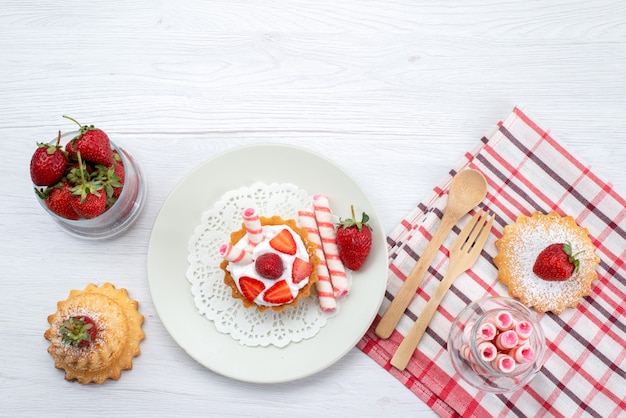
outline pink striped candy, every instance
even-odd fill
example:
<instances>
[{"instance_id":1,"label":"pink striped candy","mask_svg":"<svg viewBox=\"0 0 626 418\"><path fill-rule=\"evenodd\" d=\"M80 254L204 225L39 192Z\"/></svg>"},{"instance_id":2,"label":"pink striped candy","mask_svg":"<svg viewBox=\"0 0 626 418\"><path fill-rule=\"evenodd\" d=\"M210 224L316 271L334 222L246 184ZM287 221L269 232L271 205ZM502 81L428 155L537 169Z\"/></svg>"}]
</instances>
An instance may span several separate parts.
<instances>
[{"instance_id":1,"label":"pink striped candy","mask_svg":"<svg viewBox=\"0 0 626 418\"><path fill-rule=\"evenodd\" d=\"M316 254L320 260L316 270L318 276L318 280L315 285L319 300L322 311L334 311L337 305L334 295L334 291L326 261L326 257L322 248L322 244L317 225L314 212L309 210L303 210L298 212L300 226L307 231L309 240L316 244Z\"/></svg>"},{"instance_id":2,"label":"pink striped candy","mask_svg":"<svg viewBox=\"0 0 626 418\"><path fill-rule=\"evenodd\" d=\"M515 323L514 319L511 313L503 310L498 312L495 316L494 321L496 326L500 331L504 331L512 329L514 327Z\"/></svg>"},{"instance_id":3,"label":"pink striped candy","mask_svg":"<svg viewBox=\"0 0 626 418\"><path fill-rule=\"evenodd\" d=\"M472 356L471 349L468 344L463 344L460 349L459 351L459 355L464 359L469 362L473 362L473 358Z\"/></svg>"},{"instance_id":4,"label":"pink striped candy","mask_svg":"<svg viewBox=\"0 0 626 418\"><path fill-rule=\"evenodd\" d=\"M517 363L528 363L533 361L535 353L533 347L527 344L523 344L510 350L508 353Z\"/></svg>"},{"instance_id":5,"label":"pink striped candy","mask_svg":"<svg viewBox=\"0 0 626 418\"><path fill-rule=\"evenodd\" d=\"M477 338L484 341L491 341L496 337L497 331L496 327L493 323L489 322L483 322L477 332Z\"/></svg>"},{"instance_id":6,"label":"pink striped candy","mask_svg":"<svg viewBox=\"0 0 626 418\"><path fill-rule=\"evenodd\" d=\"M485 341L478 344L477 349L479 355L481 359L486 362L489 362L495 359L498 353L496 346L490 342Z\"/></svg>"},{"instance_id":7,"label":"pink striped candy","mask_svg":"<svg viewBox=\"0 0 626 418\"><path fill-rule=\"evenodd\" d=\"M314 212L322 243L323 250L325 254L327 265L334 290L335 297L340 297L344 296L348 293L350 285L343 264L340 259L336 242L336 234L332 216L327 196L317 194L314 198Z\"/></svg>"},{"instance_id":8,"label":"pink striped candy","mask_svg":"<svg viewBox=\"0 0 626 418\"><path fill-rule=\"evenodd\" d=\"M255 247L259 243L263 241L264 237L263 231L258 213L255 208L248 208L243 211L242 215L244 226L246 230L248 242L250 246Z\"/></svg>"},{"instance_id":9,"label":"pink striped candy","mask_svg":"<svg viewBox=\"0 0 626 418\"><path fill-rule=\"evenodd\" d=\"M521 340L525 340L529 338L531 335L533 331L533 327L531 323L529 321L525 320L520 320L515 326L515 330Z\"/></svg>"},{"instance_id":10,"label":"pink striped candy","mask_svg":"<svg viewBox=\"0 0 626 418\"><path fill-rule=\"evenodd\" d=\"M232 246L231 244L222 244L219 249L220 256L229 261L235 263L243 263L243 264L252 262L252 255L248 252L240 248Z\"/></svg>"},{"instance_id":11,"label":"pink striped candy","mask_svg":"<svg viewBox=\"0 0 626 418\"><path fill-rule=\"evenodd\" d=\"M503 350L507 350L513 348L518 345L519 337L517 333L513 330L508 330L498 334L495 339L495 344L498 349Z\"/></svg>"},{"instance_id":12,"label":"pink striped candy","mask_svg":"<svg viewBox=\"0 0 626 418\"><path fill-rule=\"evenodd\" d=\"M500 372L505 373L510 373L514 370L516 366L516 362L512 357L507 354L502 353L498 353L496 357L492 362L492 367Z\"/></svg>"}]
</instances>

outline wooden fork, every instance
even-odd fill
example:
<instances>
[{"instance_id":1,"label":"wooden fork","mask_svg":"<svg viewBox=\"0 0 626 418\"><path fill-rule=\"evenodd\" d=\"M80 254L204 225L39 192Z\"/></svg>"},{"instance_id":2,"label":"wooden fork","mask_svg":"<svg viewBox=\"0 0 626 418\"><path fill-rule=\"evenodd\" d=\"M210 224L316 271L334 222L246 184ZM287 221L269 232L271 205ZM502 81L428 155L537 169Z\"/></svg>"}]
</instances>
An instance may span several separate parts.
<instances>
[{"instance_id":1,"label":"wooden fork","mask_svg":"<svg viewBox=\"0 0 626 418\"><path fill-rule=\"evenodd\" d=\"M450 249L450 258L448 270L432 296L427 303L419 317L401 343L391 360L391 364L399 370L404 370L443 298L453 282L459 275L469 269L477 260L488 238L494 219L494 215L489 216L485 211L479 211L462 230Z\"/></svg>"}]
</instances>

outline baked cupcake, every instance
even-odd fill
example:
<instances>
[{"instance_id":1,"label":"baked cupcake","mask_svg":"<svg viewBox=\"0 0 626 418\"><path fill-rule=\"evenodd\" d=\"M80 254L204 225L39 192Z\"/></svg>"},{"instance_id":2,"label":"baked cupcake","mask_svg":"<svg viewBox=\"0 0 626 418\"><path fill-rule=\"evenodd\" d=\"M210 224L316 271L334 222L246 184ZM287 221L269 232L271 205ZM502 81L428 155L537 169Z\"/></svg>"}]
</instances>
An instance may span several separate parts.
<instances>
[{"instance_id":1,"label":"baked cupcake","mask_svg":"<svg viewBox=\"0 0 626 418\"><path fill-rule=\"evenodd\" d=\"M319 260L316 254L316 245L309 241L307 231L298 227L295 220L285 220L276 215L270 218L259 217L255 209L249 208L242 213L243 221L242 228L231 233L230 242L220 247L220 255L225 259L219 264L224 273L224 281L232 290L232 296L241 300L245 307L255 307L260 311L270 308L275 311L282 311L288 306L296 306L300 298L310 296L311 287L318 279L316 271Z\"/></svg>"},{"instance_id":2,"label":"baked cupcake","mask_svg":"<svg viewBox=\"0 0 626 418\"><path fill-rule=\"evenodd\" d=\"M139 343L145 336L142 327L144 317L137 311L138 303L128 297L127 289L117 289L110 283L105 283L101 288L91 283L82 291L72 289L67 300L57 302L57 312L47 317L51 327L45 331L44 336L50 343L48 351L54 359L54 364L56 368L65 370L65 379L69 381L76 380L82 384L93 382L101 385L107 378L115 380L120 378L122 370L132 369L132 358L140 354Z\"/></svg>"},{"instance_id":3,"label":"baked cupcake","mask_svg":"<svg viewBox=\"0 0 626 418\"><path fill-rule=\"evenodd\" d=\"M577 225L572 216L562 217L555 212L544 214L536 211L531 217L519 216L515 223L505 227L502 238L495 242L498 252L494 259L494 263L498 269L498 279L507 286L510 296L518 298L524 304L540 313L549 312L560 314L567 308L573 308L577 306L581 298L591 293L591 284L597 277L596 268L600 260L595 253L595 248L588 235L588 230Z\"/></svg>"}]
</instances>

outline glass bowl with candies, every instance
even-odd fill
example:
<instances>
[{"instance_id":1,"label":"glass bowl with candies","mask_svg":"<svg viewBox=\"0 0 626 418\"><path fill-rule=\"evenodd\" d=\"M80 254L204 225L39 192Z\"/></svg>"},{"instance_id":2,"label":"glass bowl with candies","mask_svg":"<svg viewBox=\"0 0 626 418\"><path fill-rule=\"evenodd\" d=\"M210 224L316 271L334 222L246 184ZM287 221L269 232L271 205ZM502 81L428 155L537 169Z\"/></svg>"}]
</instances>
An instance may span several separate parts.
<instances>
[{"instance_id":1,"label":"glass bowl with candies","mask_svg":"<svg viewBox=\"0 0 626 418\"><path fill-rule=\"evenodd\" d=\"M479 389L494 393L504 393L516 391L529 383L542 367L546 345L544 332L535 315L526 307L514 299L503 297L488 297L474 302L462 310L452 323L448 341L448 350L454 368L466 382Z\"/></svg>"}]
</instances>

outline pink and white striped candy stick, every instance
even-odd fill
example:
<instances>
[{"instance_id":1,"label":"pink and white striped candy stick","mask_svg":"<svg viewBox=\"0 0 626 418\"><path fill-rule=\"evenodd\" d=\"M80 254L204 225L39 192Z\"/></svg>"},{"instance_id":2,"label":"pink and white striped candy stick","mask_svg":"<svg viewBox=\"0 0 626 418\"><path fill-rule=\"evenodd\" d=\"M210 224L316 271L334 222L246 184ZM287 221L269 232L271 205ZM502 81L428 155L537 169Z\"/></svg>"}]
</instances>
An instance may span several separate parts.
<instances>
[{"instance_id":1,"label":"pink and white striped candy stick","mask_svg":"<svg viewBox=\"0 0 626 418\"><path fill-rule=\"evenodd\" d=\"M510 350L508 353L517 363L524 363L533 362L535 353L532 346L528 344L524 344Z\"/></svg>"},{"instance_id":2,"label":"pink and white striped candy stick","mask_svg":"<svg viewBox=\"0 0 626 418\"><path fill-rule=\"evenodd\" d=\"M475 362L470 362L470 366L475 373L479 375L487 375L491 374L488 370L477 363Z\"/></svg>"},{"instance_id":3,"label":"pink and white striped candy stick","mask_svg":"<svg viewBox=\"0 0 626 418\"><path fill-rule=\"evenodd\" d=\"M491 341L496 337L497 331L496 327L493 323L489 322L483 322L477 332L477 339L485 341Z\"/></svg>"},{"instance_id":4,"label":"pink and white striped candy stick","mask_svg":"<svg viewBox=\"0 0 626 418\"><path fill-rule=\"evenodd\" d=\"M488 362L495 360L498 353L496 346L492 343L488 341L483 341L477 345L477 349L479 356L483 361Z\"/></svg>"},{"instance_id":5,"label":"pink and white striped candy stick","mask_svg":"<svg viewBox=\"0 0 626 418\"><path fill-rule=\"evenodd\" d=\"M472 356L471 349L468 344L463 344L459 350L459 356L469 362L473 362L473 358Z\"/></svg>"},{"instance_id":6,"label":"pink and white striped candy stick","mask_svg":"<svg viewBox=\"0 0 626 418\"><path fill-rule=\"evenodd\" d=\"M326 259L327 265L334 290L335 297L341 297L346 295L349 290L349 283L344 266L339 257L338 250L336 243L336 235L331 212L327 196L317 194L314 198L314 211Z\"/></svg>"},{"instance_id":7,"label":"pink and white striped candy stick","mask_svg":"<svg viewBox=\"0 0 626 418\"><path fill-rule=\"evenodd\" d=\"M322 248L322 244L314 213L312 210L302 210L298 212L300 226L308 232L308 237L310 241L316 244L316 254L320 260L320 262L316 269L318 280L315 284L322 311L332 311L336 309L336 301L334 296L334 292L327 265L325 255Z\"/></svg>"},{"instance_id":8,"label":"pink and white striped candy stick","mask_svg":"<svg viewBox=\"0 0 626 418\"><path fill-rule=\"evenodd\" d=\"M519 342L519 338L517 333L513 330L509 330L501 332L497 335L494 341L496 347L501 350L507 350L513 348L517 346Z\"/></svg>"},{"instance_id":9,"label":"pink and white striped candy stick","mask_svg":"<svg viewBox=\"0 0 626 418\"><path fill-rule=\"evenodd\" d=\"M515 324L514 318L510 312L503 310L498 312L495 316L494 321L496 326L500 331L504 331L509 330L513 328Z\"/></svg>"},{"instance_id":10,"label":"pink and white striped candy stick","mask_svg":"<svg viewBox=\"0 0 626 418\"><path fill-rule=\"evenodd\" d=\"M235 247L230 244L222 244L219 249L219 254L225 259L231 262L236 263L248 263L252 262L252 254L238 247Z\"/></svg>"},{"instance_id":11,"label":"pink and white striped candy stick","mask_svg":"<svg viewBox=\"0 0 626 418\"><path fill-rule=\"evenodd\" d=\"M470 323L466 324L463 330L465 340L468 341L470 341L473 337L472 338L472 334L474 327L475 323L473 322L468 322Z\"/></svg>"},{"instance_id":12,"label":"pink and white striped candy stick","mask_svg":"<svg viewBox=\"0 0 626 418\"><path fill-rule=\"evenodd\" d=\"M531 336L533 331L533 327L531 323L529 321L525 320L519 320L521 321L517 322L514 328L515 332L519 335L520 340L526 340Z\"/></svg>"},{"instance_id":13,"label":"pink and white striped candy stick","mask_svg":"<svg viewBox=\"0 0 626 418\"><path fill-rule=\"evenodd\" d=\"M495 359L491 363L493 368L503 373L509 373L514 370L516 366L516 362L512 357L507 354L502 353L498 353Z\"/></svg>"},{"instance_id":14,"label":"pink and white striped candy stick","mask_svg":"<svg viewBox=\"0 0 626 418\"><path fill-rule=\"evenodd\" d=\"M247 208L243 211L242 215L244 226L246 230L249 246L254 247L259 243L263 241L264 237L263 231L258 213L255 208Z\"/></svg>"}]
</instances>

